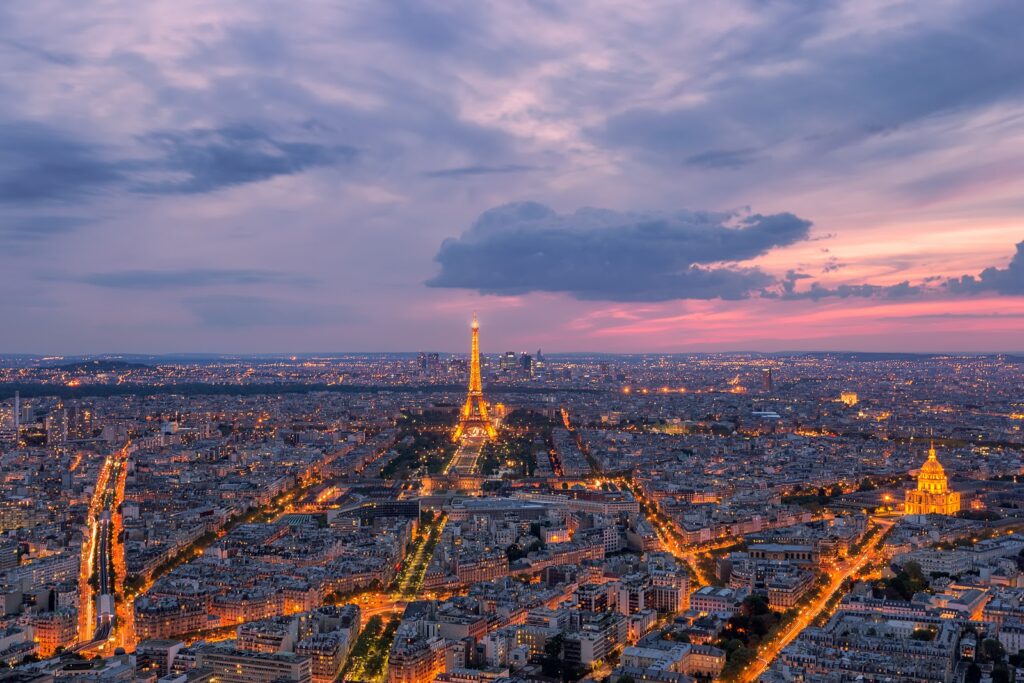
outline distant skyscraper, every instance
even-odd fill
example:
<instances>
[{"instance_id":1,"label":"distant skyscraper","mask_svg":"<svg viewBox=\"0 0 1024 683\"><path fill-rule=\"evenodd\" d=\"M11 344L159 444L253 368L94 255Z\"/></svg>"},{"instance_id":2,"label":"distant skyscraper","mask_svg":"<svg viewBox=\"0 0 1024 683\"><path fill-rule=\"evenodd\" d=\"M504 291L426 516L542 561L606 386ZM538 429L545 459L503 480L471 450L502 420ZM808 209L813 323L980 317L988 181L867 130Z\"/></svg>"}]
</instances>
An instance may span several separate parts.
<instances>
[{"instance_id":1,"label":"distant skyscraper","mask_svg":"<svg viewBox=\"0 0 1024 683\"><path fill-rule=\"evenodd\" d=\"M763 391L767 393L773 393L774 389L773 378L773 370L770 368L766 368L762 370L762 379Z\"/></svg>"},{"instance_id":2,"label":"distant skyscraper","mask_svg":"<svg viewBox=\"0 0 1024 683\"><path fill-rule=\"evenodd\" d=\"M45 425L47 440L47 444L51 446L66 443L69 435L68 424L68 411L61 402L45 417Z\"/></svg>"},{"instance_id":3,"label":"distant skyscraper","mask_svg":"<svg viewBox=\"0 0 1024 683\"><path fill-rule=\"evenodd\" d=\"M516 369L518 364L517 357L514 351L507 351L501 356L500 365L501 370L510 372Z\"/></svg>"},{"instance_id":4,"label":"distant skyscraper","mask_svg":"<svg viewBox=\"0 0 1024 683\"><path fill-rule=\"evenodd\" d=\"M72 405L67 410L67 427L69 439L90 439L93 435L93 410L91 406L87 405Z\"/></svg>"},{"instance_id":5,"label":"distant skyscraper","mask_svg":"<svg viewBox=\"0 0 1024 683\"><path fill-rule=\"evenodd\" d=\"M532 375L533 369L533 358L528 354L524 352L520 355L519 360L519 364L522 370L528 374Z\"/></svg>"},{"instance_id":6,"label":"distant skyscraper","mask_svg":"<svg viewBox=\"0 0 1024 683\"><path fill-rule=\"evenodd\" d=\"M418 362L421 372L429 376L437 374L440 368L440 357L438 353L425 353L421 352L418 357Z\"/></svg>"}]
</instances>

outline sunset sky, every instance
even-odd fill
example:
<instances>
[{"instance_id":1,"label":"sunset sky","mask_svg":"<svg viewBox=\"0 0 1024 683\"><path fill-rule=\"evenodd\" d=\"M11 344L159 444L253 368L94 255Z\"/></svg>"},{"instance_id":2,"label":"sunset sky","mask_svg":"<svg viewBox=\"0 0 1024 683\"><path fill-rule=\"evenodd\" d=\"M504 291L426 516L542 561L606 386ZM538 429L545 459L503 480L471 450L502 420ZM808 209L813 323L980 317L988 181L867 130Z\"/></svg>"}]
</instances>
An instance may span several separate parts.
<instances>
[{"instance_id":1,"label":"sunset sky","mask_svg":"<svg viewBox=\"0 0 1024 683\"><path fill-rule=\"evenodd\" d=\"M471 312L479 312L482 350L606 351L851 350L1024 352L1024 2L1002 2L562 2L542 0L412 2L116 1L6 0L0 14L0 353L465 351Z\"/></svg>"}]
</instances>

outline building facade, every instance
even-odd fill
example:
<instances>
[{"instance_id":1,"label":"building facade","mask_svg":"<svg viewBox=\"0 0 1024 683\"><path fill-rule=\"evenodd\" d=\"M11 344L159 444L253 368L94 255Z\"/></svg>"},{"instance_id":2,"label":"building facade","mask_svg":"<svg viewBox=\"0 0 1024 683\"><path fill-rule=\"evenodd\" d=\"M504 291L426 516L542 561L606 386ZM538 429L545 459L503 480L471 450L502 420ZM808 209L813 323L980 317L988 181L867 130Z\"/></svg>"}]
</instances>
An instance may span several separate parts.
<instances>
[{"instance_id":1,"label":"building facade","mask_svg":"<svg viewBox=\"0 0 1024 683\"><path fill-rule=\"evenodd\" d=\"M905 502L905 513L913 515L929 514L952 515L961 510L961 501L959 492L948 490L948 479L938 458L933 444L929 450L928 457L921 469L918 476L916 489L907 491Z\"/></svg>"}]
</instances>

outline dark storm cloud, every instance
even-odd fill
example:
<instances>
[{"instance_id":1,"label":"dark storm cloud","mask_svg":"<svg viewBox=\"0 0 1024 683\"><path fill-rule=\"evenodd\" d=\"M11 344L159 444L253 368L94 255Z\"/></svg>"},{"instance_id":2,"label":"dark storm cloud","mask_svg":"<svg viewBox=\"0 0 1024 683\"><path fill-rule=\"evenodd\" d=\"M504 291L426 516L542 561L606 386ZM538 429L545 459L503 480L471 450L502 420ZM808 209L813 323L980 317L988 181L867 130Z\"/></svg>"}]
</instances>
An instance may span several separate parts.
<instances>
[{"instance_id":1,"label":"dark storm cloud","mask_svg":"<svg viewBox=\"0 0 1024 683\"><path fill-rule=\"evenodd\" d=\"M169 290L221 286L273 285L306 286L313 283L310 278L292 274L261 270L231 269L185 269L181 270L127 270L88 274L70 279L74 281L106 288L132 290Z\"/></svg>"},{"instance_id":2,"label":"dark storm cloud","mask_svg":"<svg viewBox=\"0 0 1024 683\"><path fill-rule=\"evenodd\" d=\"M228 295L212 295L186 299L183 304L198 320L202 325L209 327L234 328L296 326L307 326L343 322L348 318L343 310L336 308L316 308L303 303L287 302L256 296Z\"/></svg>"},{"instance_id":3,"label":"dark storm cloud","mask_svg":"<svg viewBox=\"0 0 1024 683\"><path fill-rule=\"evenodd\" d=\"M507 164L498 166L470 166L458 167L428 171L423 174L428 177L449 178L457 178L469 176L501 174L516 173L520 173L538 170L535 166L516 164Z\"/></svg>"},{"instance_id":4,"label":"dark storm cloud","mask_svg":"<svg viewBox=\"0 0 1024 683\"><path fill-rule=\"evenodd\" d=\"M697 103L683 107L635 107L610 117L604 126L593 130L594 137L612 147L631 148L652 159L673 163L700 158L709 149L732 149L739 141L743 147L767 148L784 143L806 146L813 155L924 121L933 116L974 109L1024 95L1024 50L1020 50L1020 26L1024 24L1024 3L974 3L955 24L931 25L925 20L861 36L856 40L824 40L803 44L792 42L767 58L759 52L745 58L742 50L728 52L730 60L717 79L685 86L701 94ZM747 43L758 43L757 36L743 35ZM788 29L773 23L771 31Z\"/></svg>"},{"instance_id":5,"label":"dark storm cloud","mask_svg":"<svg viewBox=\"0 0 1024 683\"><path fill-rule=\"evenodd\" d=\"M952 279L947 282L948 289L955 293L973 294L978 293L996 293L1004 295L1024 295L1024 240L1016 245L1016 252L1006 268L989 267L984 270L977 276L965 275L958 279Z\"/></svg>"},{"instance_id":6,"label":"dark storm cloud","mask_svg":"<svg viewBox=\"0 0 1024 683\"><path fill-rule=\"evenodd\" d=\"M109 160L99 147L78 141L56 129L42 124L29 122L0 123L0 203L33 203L51 201L71 201L121 181L125 177L123 164Z\"/></svg>"},{"instance_id":7,"label":"dark storm cloud","mask_svg":"<svg viewBox=\"0 0 1024 683\"><path fill-rule=\"evenodd\" d=\"M163 153L162 158L155 163L156 168L184 176L182 178L141 184L136 188L142 192L162 193L204 193L227 187L266 180L277 176L294 174L315 167L350 161L358 155L355 148L343 145L329 146L301 141L286 141L278 140L252 126L238 125L215 129L200 129L183 132L160 132L149 135L145 141L157 146Z\"/></svg>"},{"instance_id":8,"label":"dark storm cloud","mask_svg":"<svg viewBox=\"0 0 1024 683\"><path fill-rule=\"evenodd\" d=\"M579 299L626 301L659 301L677 299L744 299L776 281L758 268L717 265L723 262L744 261L807 238L811 223L790 214L733 216L729 214L696 212L658 213L625 213L587 208L563 216L536 202L505 205L485 212L460 238L445 240L435 258L442 271L426 284L430 286L474 289L482 293L512 295L536 291L565 292Z\"/></svg>"}]
</instances>

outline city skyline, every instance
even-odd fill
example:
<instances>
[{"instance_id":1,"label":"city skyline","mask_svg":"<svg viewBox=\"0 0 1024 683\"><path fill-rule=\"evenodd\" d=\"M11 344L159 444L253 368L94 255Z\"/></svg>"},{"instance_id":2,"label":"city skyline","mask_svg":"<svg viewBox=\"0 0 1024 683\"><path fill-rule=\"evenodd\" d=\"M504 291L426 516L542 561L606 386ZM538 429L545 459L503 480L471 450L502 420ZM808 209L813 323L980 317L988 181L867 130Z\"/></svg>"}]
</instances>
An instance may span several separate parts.
<instances>
[{"instance_id":1,"label":"city skyline","mask_svg":"<svg viewBox=\"0 0 1024 683\"><path fill-rule=\"evenodd\" d=\"M1011 681L1024 666L1024 542L1021 361L1010 357L806 354L783 358L729 354L633 357L502 354L484 366L477 352L482 323L470 325L469 353L254 359L17 363L0 356L0 570L6 583L4 662L41 683L84 672L101 679L257 683L272 676L297 683L435 683L587 681L822 683L839 676L882 674L902 683L931 680L977 683L988 666L994 682Z\"/></svg>"},{"instance_id":2,"label":"city skyline","mask_svg":"<svg viewBox=\"0 0 1024 683\"><path fill-rule=\"evenodd\" d=\"M254 0L5 0L0 18L0 683L878 683L1010 683L1024 681L1024 2L1009 0L721 0L357 0L284 3Z\"/></svg>"},{"instance_id":3,"label":"city skyline","mask_svg":"<svg viewBox=\"0 0 1024 683\"><path fill-rule=\"evenodd\" d=\"M111 3L101 8L58 2L11 2L0 10L0 266L5 272L0 353L286 353L380 351L461 351L467 311L478 310L489 331L483 352L539 348L556 352L866 351L944 353L1020 353L1024 322L1024 166L1024 64L1014 28L1024 18L1020 4L951 2L923 10L917 3L726 4L713 14L693 5L529 2L499 5L406 3L303 7L284 12L247 3Z\"/></svg>"}]
</instances>

